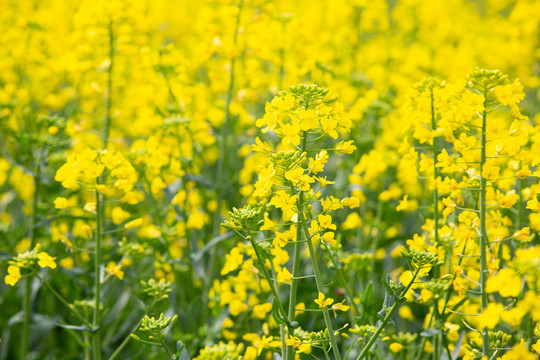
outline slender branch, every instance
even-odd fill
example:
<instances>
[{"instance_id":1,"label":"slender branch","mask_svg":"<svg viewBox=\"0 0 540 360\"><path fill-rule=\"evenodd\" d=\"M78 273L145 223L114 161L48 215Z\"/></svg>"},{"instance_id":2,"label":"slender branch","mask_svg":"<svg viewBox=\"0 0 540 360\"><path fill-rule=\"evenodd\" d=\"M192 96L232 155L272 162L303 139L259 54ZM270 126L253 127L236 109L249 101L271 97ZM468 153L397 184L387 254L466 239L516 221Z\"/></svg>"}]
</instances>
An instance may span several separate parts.
<instances>
[{"instance_id":1,"label":"slender branch","mask_svg":"<svg viewBox=\"0 0 540 360\"><path fill-rule=\"evenodd\" d=\"M94 284L94 310L92 324L92 328L95 330L92 336L93 352L94 360L101 360L101 354L100 323L101 317L100 310L101 292L100 294L101 286L101 281L100 277L101 269L101 254L103 211L102 197L99 191L95 190L96 204L96 218L97 226L95 238L95 251L94 274L95 279Z\"/></svg>"},{"instance_id":2,"label":"slender branch","mask_svg":"<svg viewBox=\"0 0 540 360\"><path fill-rule=\"evenodd\" d=\"M326 306L323 308L323 312L325 324L327 328L330 341L332 345L332 349L336 360L341 360L341 356L337 344L330 315L328 310ZM318 292L324 293L324 287L321 274L319 268L314 247L312 242L308 241L307 243L314 273ZM299 208L299 214L298 214L300 222L302 225L305 234L309 234L309 230L307 224L302 208ZM297 202L297 206L299 207L301 203Z\"/></svg>"},{"instance_id":3,"label":"slender branch","mask_svg":"<svg viewBox=\"0 0 540 360\"><path fill-rule=\"evenodd\" d=\"M67 308L77 319L81 321L82 324L88 328L88 331L92 331L93 329L92 325L69 303L48 283L43 279L36 273L34 273L34 277L35 275L45 287L52 293L55 298Z\"/></svg>"},{"instance_id":4,"label":"slender branch","mask_svg":"<svg viewBox=\"0 0 540 360\"><path fill-rule=\"evenodd\" d=\"M361 360L365 358L378 337L385 327L390 320L393 314L404 301L400 301L397 298L395 302L392 306L388 311L376 331L362 350L362 351L356 360ZM420 268L418 268L414 273L412 278L404 290L400 294L400 298L403 298L413 284L419 272Z\"/></svg>"}]
</instances>

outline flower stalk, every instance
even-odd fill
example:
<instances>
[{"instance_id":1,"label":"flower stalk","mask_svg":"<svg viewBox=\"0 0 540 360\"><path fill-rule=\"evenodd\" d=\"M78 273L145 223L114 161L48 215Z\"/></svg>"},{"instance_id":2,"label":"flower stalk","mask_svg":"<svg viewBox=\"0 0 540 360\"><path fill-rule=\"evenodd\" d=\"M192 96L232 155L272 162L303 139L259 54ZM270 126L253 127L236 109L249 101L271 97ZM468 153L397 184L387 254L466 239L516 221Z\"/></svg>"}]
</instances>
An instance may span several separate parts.
<instances>
[{"instance_id":1,"label":"flower stalk","mask_svg":"<svg viewBox=\"0 0 540 360\"><path fill-rule=\"evenodd\" d=\"M483 312L488 305L487 292L486 293L487 274L489 270L487 264L487 247L488 243L486 221L486 200L487 180L483 170L486 162L487 123L488 89L485 85L483 89L484 101L484 107L482 115L481 144L480 181L479 215L480 219L480 263L481 267L480 272L481 312ZM489 332L487 327L485 327L481 330L482 334L482 347L484 355L490 357L491 353L489 341Z\"/></svg>"}]
</instances>

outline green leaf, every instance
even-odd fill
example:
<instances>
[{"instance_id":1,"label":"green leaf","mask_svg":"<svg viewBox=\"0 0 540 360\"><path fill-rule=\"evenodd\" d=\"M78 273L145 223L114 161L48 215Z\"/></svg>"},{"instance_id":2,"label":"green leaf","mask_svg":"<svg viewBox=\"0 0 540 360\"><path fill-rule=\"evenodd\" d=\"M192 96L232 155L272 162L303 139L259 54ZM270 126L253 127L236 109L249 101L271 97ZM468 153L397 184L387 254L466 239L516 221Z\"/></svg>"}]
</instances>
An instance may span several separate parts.
<instances>
[{"instance_id":1,"label":"green leaf","mask_svg":"<svg viewBox=\"0 0 540 360\"><path fill-rule=\"evenodd\" d=\"M430 328L425 330L420 333L420 336L425 337L432 337L441 333L441 331L433 328Z\"/></svg>"},{"instance_id":2,"label":"green leaf","mask_svg":"<svg viewBox=\"0 0 540 360\"><path fill-rule=\"evenodd\" d=\"M287 324L286 320L284 319L282 314L280 313L279 306L277 298L274 298L272 304L272 315L275 321L278 325L281 324Z\"/></svg>"},{"instance_id":3,"label":"green leaf","mask_svg":"<svg viewBox=\"0 0 540 360\"><path fill-rule=\"evenodd\" d=\"M177 360L191 360L191 359L187 351L185 344L181 341L177 341L176 345L176 349L177 349L175 354Z\"/></svg>"}]
</instances>

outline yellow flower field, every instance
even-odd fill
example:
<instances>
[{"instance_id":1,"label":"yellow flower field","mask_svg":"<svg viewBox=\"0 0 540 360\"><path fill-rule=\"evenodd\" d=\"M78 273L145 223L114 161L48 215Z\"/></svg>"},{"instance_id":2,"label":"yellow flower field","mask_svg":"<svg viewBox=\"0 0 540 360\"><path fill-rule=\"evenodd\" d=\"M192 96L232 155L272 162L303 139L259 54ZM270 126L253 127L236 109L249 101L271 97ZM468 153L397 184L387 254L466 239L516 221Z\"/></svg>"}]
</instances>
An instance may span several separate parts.
<instances>
[{"instance_id":1,"label":"yellow flower field","mask_svg":"<svg viewBox=\"0 0 540 360\"><path fill-rule=\"evenodd\" d=\"M387 359L406 360L535 360L540 354L540 24L540 0L211 0L189 1L110 0L0 0L0 248L0 360L16 359L339 360Z\"/></svg>"}]
</instances>

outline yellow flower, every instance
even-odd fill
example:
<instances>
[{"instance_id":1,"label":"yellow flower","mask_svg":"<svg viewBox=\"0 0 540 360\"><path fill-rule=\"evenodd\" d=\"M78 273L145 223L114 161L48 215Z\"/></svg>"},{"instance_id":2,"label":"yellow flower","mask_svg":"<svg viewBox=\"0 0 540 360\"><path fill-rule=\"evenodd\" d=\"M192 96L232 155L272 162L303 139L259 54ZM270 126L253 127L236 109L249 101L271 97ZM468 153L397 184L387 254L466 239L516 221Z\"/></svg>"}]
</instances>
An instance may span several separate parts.
<instances>
[{"instance_id":1,"label":"yellow flower","mask_svg":"<svg viewBox=\"0 0 540 360\"><path fill-rule=\"evenodd\" d=\"M520 343L515 345L512 349L505 353L501 359L502 360L512 360L516 359L525 360L537 360L537 356L530 352L527 345L524 341L523 338ZM536 349L532 349L535 350L536 352Z\"/></svg>"},{"instance_id":2,"label":"yellow flower","mask_svg":"<svg viewBox=\"0 0 540 360\"><path fill-rule=\"evenodd\" d=\"M341 200L341 204L350 208L351 209L353 209L359 206L360 202L360 200L359 198L355 196L350 196L352 197L347 197Z\"/></svg>"},{"instance_id":3,"label":"yellow flower","mask_svg":"<svg viewBox=\"0 0 540 360\"><path fill-rule=\"evenodd\" d=\"M85 204L84 209L85 211L90 212L95 214L96 212L96 202L89 202Z\"/></svg>"},{"instance_id":4,"label":"yellow flower","mask_svg":"<svg viewBox=\"0 0 540 360\"><path fill-rule=\"evenodd\" d=\"M117 225L123 222L129 218L130 217L130 213L126 211L124 211L121 207L117 206L111 210L111 216L113 224Z\"/></svg>"},{"instance_id":5,"label":"yellow flower","mask_svg":"<svg viewBox=\"0 0 540 360\"><path fill-rule=\"evenodd\" d=\"M532 175L532 171L530 169L528 165L524 165L516 174L516 178L519 179L524 179Z\"/></svg>"},{"instance_id":6,"label":"yellow flower","mask_svg":"<svg viewBox=\"0 0 540 360\"><path fill-rule=\"evenodd\" d=\"M416 200L408 200L408 195L404 195L403 199L399 201L399 203L397 207L396 208L397 211L414 211L417 207L418 205Z\"/></svg>"},{"instance_id":7,"label":"yellow flower","mask_svg":"<svg viewBox=\"0 0 540 360\"><path fill-rule=\"evenodd\" d=\"M343 206L339 200L333 196L329 196L321 201L323 209L323 212L327 213L334 210L342 209L344 207Z\"/></svg>"},{"instance_id":8,"label":"yellow flower","mask_svg":"<svg viewBox=\"0 0 540 360\"><path fill-rule=\"evenodd\" d=\"M269 303L265 303L263 304L255 305L252 312L252 316L257 319L264 320L269 312L271 311L272 307L273 306Z\"/></svg>"},{"instance_id":9,"label":"yellow flower","mask_svg":"<svg viewBox=\"0 0 540 360\"><path fill-rule=\"evenodd\" d=\"M525 96L523 92L523 87L520 83L518 79L516 79L513 84L501 85L495 87L494 92L497 98L502 105L511 105L519 103Z\"/></svg>"},{"instance_id":10,"label":"yellow flower","mask_svg":"<svg viewBox=\"0 0 540 360\"><path fill-rule=\"evenodd\" d=\"M235 270L244 263L244 258L239 247L234 247L230 252L230 253L225 255L225 263L220 273L221 275L225 275Z\"/></svg>"},{"instance_id":11,"label":"yellow flower","mask_svg":"<svg viewBox=\"0 0 540 360\"><path fill-rule=\"evenodd\" d=\"M351 141L343 141L337 144L336 147L336 151L341 153L348 154L352 154L357 148L356 146L352 145L353 141L354 140L349 140Z\"/></svg>"},{"instance_id":12,"label":"yellow flower","mask_svg":"<svg viewBox=\"0 0 540 360\"><path fill-rule=\"evenodd\" d=\"M155 195L159 193L164 189L165 189L167 185L165 183L160 177L157 177L153 179L151 185L151 193Z\"/></svg>"},{"instance_id":13,"label":"yellow flower","mask_svg":"<svg viewBox=\"0 0 540 360\"><path fill-rule=\"evenodd\" d=\"M320 308L324 308L327 306L331 305L334 301L333 299L329 298L325 298L325 296L323 293L319 292L318 294L318 298L313 301L318 304Z\"/></svg>"},{"instance_id":14,"label":"yellow flower","mask_svg":"<svg viewBox=\"0 0 540 360\"><path fill-rule=\"evenodd\" d=\"M394 353L398 353L399 352L403 349L403 345L402 345L399 343L395 342L389 345L389 349Z\"/></svg>"},{"instance_id":15,"label":"yellow flower","mask_svg":"<svg viewBox=\"0 0 540 360\"><path fill-rule=\"evenodd\" d=\"M238 299L237 299L230 301L229 308L230 312L232 316L237 316L241 313L246 312L249 308L249 306L242 301Z\"/></svg>"},{"instance_id":16,"label":"yellow flower","mask_svg":"<svg viewBox=\"0 0 540 360\"><path fill-rule=\"evenodd\" d=\"M499 192L501 191L497 191L497 201L501 207L506 208L511 208L519 199L519 195L515 194L515 190L511 190L504 195Z\"/></svg>"},{"instance_id":17,"label":"yellow flower","mask_svg":"<svg viewBox=\"0 0 540 360\"><path fill-rule=\"evenodd\" d=\"M310 109L306 110L302 109L300 109L297 114L300 119L300 127L302 131L306 131L310 130L315 129L319 126L319 122L317 118L317 114L314 110Z\"/></svg>"},{"instance_id":18,"label":"yellow flower","mask_svg":"<svg viewBox=\"0 0 540 360\"><path fill-rule=\"evenodd\" d=\"M522 281L520 276L512 269L501 269L495 276L491 277L487 280L486 287L486 292L488 293L499 292L502 297L517 297L521 293L522 285Z\"/></svg>"},{"instance_id":19,"label":"yellow flower","mask_svg":"<svg viewBox=\"0 0 540 360\"><path fill-rule=\"evenodd\" d=\"M106 269L109 273L115 276L121 280L123 280L124 274L124 273L122 270L121 272L122 264L118 265L114 262L112 261L108 263Z\"/></svg>"},{"instance_id":20,"label":"yellow flower","mask_svg":"<svg viewBox=\"0 0 540 360\"><path fill-rule=\"evenodd\" d=\"M131 221L125 224L124 227L127 231L128 230L138 227L143 224L143 220L142 218L138 218L136 219Z\"/></svg>"},{"instance_id":21,"label":"yellow flower","mask_svg":"<svg viewBox=\"0 0 540 360\"><path fill-rule=\"evenodd\" d=\"M295 185L299 182L300 178L303 174L304 170L302 167L297 167L295 168L294 168L285 172L285 178L290 181Z\"/></svg>"},{"instance_id":22,"label":"yellow flower","mask_svg":"<svg viewBox=\"0 0 540 360\"><path fill-rule=\"evenodd\" d=\"M277 224L270 219L269 219L267 215L265 213L264 218L264 225L259 229L262 230L268 230L273 231L277 228Z\"/></svg>"},{"instance_id":23,"label":"yellow flower","mask_svg":"<svg viewBox=\"0 0 540 360\"><path fill-rule=\"evenodd\" d=\"M299 338L292 335L290 335L290 338L286 340L286 344L289 346L293 346L296 350L298 348L297 353L305 353L307 354L311 353L311 344L307 343L302 343L302 342Z\"/></svg>"},{"instance_id":24,"label":"yellow flower","mask_svg":"<svg viewBox=\"0 0 540 360\"><path fill-rule=\"evenodd\" d=\"M14 286L18 281L21 277L20 268L14 265L10 265L8 268L8 275L5 276L5 283L9 285Z\"/></svg>"},{"instance_id":25,"label":"yellow flower","mask_svg":"<svg viewBox=\"0 0 540 360\"><path fill-rule=\"evenodd\" d=\"M326 150L321 150L315 157L315 159L311 158L309 158L309 162L308 167L310 173L315 174L316 174L324 170L324 166L327 161L329 156Z\"/></svg>"},{"instance_id":26,"label":"yellow flower","mask_svg":"<svg viewBox=\"0 0 540 360\"><path fill-rule=\"evenodd\" d=\"M336 303L331 306L331 308L334 313L335 317L337 316L336 311L348 311L350 308L350 306L344 305L344 301L346 300L343 300L342 302Z\"/></svg>"},{"instance_id":27,"label":"yellow flower","mask_svg":"<svg viewBox=\"0 0 540 360\"><path fill-rule=\"evenodd\" d=\"M532 200L528 201L527 204L526 208L531 210L535 212L539 212L540 210L540 202L538 202L536 195Z\"/></svg>"},{"instance_id":28,"label":"yellow flower","mask_svg":"<svg viewBox=\"0 0 540 360\"><path fill-rule=\"evenodd\" d=\"M529 227L524 227L524 228L515 232L514 233L512 236L517 239L523 241L531 241L531 238L528 236L531 234L530 229Z\"/></svg>"},{"instance_id":29,"label":"yellow flower","mask_svg":"<svg viewBox=\"0 0 540 360\"><path fill-rule=\"evenodd\" d=\"M263 153L267 153L271 152L271 150L270 146L266 143L262 141L261 141L259 137L256 137L255 142L257 143L253 145L251 145L251 149L254 151Z\"/></svg>"},{"instance_id":30,"label":"yellow flower","mask_svg":"<svg viewBox=\"0 0 540 360\"><path fill-rule=\"evenodd\" d=\"M270 203L276 207L276 208L280 208L285 212L293 210L294 207L297 199L297 195L289 196L285 190L279 190L276 194L271 200Z\"/></svg>"},{"instance_id":31,"label":"yellow flower","mask_svg":"<svg viewBox=\"0 0 540 360\"><path fill-rule=\"evenodd\" d=\"M282 248L288 244L288 238L286 235L286 233L276 232L276 236L273 241L274 246L278 246Z\"/></svg>"},{"instance_id":32,"label":"yellow flower","mask_svg":"<svg viewBox=\"0 0 540 360\"><path fill-rule=\"evenodd\" d=\"M300 143L300 138L299 134L300 130L300 126L296 123L292 123L294 124L285 124L282 128L281 126L280 132L283 137L282 140L282 144L286 146L290 144L295 145L299 145Z\"/></svg>"},{"instance_id":33,"label":"yellow flower","mask_svg":"<svg viewBox=\"0 0 540 360\"><path fill-rule=\"evenodd\" d=\"M538 339L536 343L532 345L532 349L538 354L540 354L540 339Z\"/></svg>"},{"instance_id":34,"label":"yellow flower","mask_svg":"<svg viewBox=\"0 0 540 360\"><path fill-rule=\"evenodd\" d=\"M293 346L294 348L298 348L302 343L300 339L297 337L293 337L295 336L290 335L290 338L286 340L286 344L289 346Z\"/></svg>"},{"instance_id":35,"label":"yellow flower","mask_svg":"<svg viewBox=\"0 0 540 360\"><path fill-rule=\"evenodd\" d=\"M336 242L335 238L334 240L335 233L333 232L326 232L321 236L321 240L325 242L330 243L330 245L335 246Z\"/></svg>"},{"instance_id":36,"label":"yellow flower","mask_svg":"<svg viewBox=\"0 0 540 360\"><path fill-rule=\"evenodd\" d=\"M292 281L292 276L291 274L286 267L283 267L277 274L277 281L281 283L289 283L289 285Z\"/></svg>"},{"instance_id":37,"label":"yellow flower","mask_svg":"<svg viewBox=\"0 0 540 360\"><path fill-rule=\"evenodd\" d=\"M487 307L485 308L483 312L478 318L479 323L479 327L482 328L486 327L489 329L493 329L497 325L500 320L500 317L504 307L501 303L489 303Z\"/></svg>"},{"instance_id":38,"label":"yellow flower","mask_svg":"<svg viewBox=\"0 0 540 360\"><path fill-rule=\"evenodd\" d=\"M266 125L262 130L263 133L274 130L277 124L277 116L276 112L266 112L263 118L256 121L256 126L259 127Z\"/></svg>"},{"instance_id":39,"label":"yellow flower","mask_svg":"<svg viewBox=\"0 0 540 360\"><path fill-rule=\"evenodd\" d=\"M45 252L41 252L37 254L37 258L39 259L38 264L41 268L49 267L53 269L57 266L55 262L53 261L57 258L51 256Z\"/></svg>"},{"instance_id":40,"label":"yellow flower","mask_svg":"<svg viewBox=\"0 0 540 360\"><path fill-rule=\"evenodd\" d=\"M69 200L64 197L57 197L54 202L55 208L58 209L64 209L69 207Z\"/></svg>"},{"instance_id":41,"label":"yellow flower","mask_svg":"<svg viewBox=\"0 0 540 360\"><path fill-rule=\"evenodd\" d=\"M332 224L332 217L329 215L320 214L318 217L318 221L321 228L323 229L327 229L336 230L336 225Z\"/></svg>"},{"instance_id":42,"label":"yellow flower","mask_svg":"<svg viewBox=\"0 0 540 360\"><path fill-rule=\"evenodd\" d=\"M331 117L328 116L321 119L322 132L327 133L327 134L334 139L338 138L338 134L336 130L337 126L337 121Z\"/></svg>"},{"instance_id":43,"label":"yellow flower","mask_svg":"<svg viewBox=\"0 0 540 360\"><path fill-rule=\"evenodd\" d=\"M314 176L314 180L315 178L318 182L319 180L319 186L322 188L326 187L329 184L335 184L335 182L333 181L327 180L326 176L324 177L318 177Z\"/></svg>"},{"instance_id":44,"label":"yellow flower","mask_svg":"<svg viewBox=\"0 0 540 360\"><path fill-rule=\"evenodd\" d=\"M443 210L443 215L446 216L450 215L455 210L456 206L456 205L451 198L447 197L449 198L445 198L442 200L443 204L447 207Z\"/></svg>"}]
</instances>

